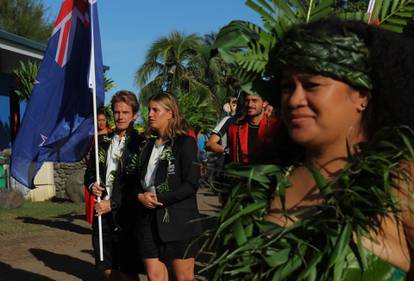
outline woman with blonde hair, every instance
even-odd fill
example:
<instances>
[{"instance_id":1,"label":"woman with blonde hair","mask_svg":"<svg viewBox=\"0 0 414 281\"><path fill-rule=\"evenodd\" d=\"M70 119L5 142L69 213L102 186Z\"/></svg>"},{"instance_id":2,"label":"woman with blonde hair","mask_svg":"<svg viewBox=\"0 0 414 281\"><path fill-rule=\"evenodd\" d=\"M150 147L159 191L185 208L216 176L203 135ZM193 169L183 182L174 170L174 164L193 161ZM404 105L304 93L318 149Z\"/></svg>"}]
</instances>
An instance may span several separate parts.
<instances>
[{"instance_id":1,"label":"woman with blonde hair","mask_svg":"<svg viewBox=\"0 0 414 281\"><path fill-rule=\"evenodd\" d=\"M145 265L149 281L162 280L168 280L166 262L171 261L173 270L176 280L194 280L194 272L195 256L198 250L197 246L191 240L202 232L200 222L195 221L199 215L197 206L196 195L199 184L199 166L197 162L197 145L194 139L187 134L184 120L180 113L176 98L172 94L160 93L149 98L148 105L148 125L150 133L155 137L151 138L143 149L140 159L140 187L137 198L141 206L139 229L138 234L141 254Z\"/></svg>"}]
</instances>

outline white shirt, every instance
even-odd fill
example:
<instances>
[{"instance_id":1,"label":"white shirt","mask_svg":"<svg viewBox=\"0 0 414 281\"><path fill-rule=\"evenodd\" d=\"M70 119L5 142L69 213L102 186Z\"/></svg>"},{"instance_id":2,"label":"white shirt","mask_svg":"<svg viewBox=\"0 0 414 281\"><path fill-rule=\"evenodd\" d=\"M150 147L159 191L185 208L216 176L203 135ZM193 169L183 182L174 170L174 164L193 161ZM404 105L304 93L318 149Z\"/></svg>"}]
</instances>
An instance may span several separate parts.
<instances>
[{"instance_id":1,"label":"white shirt","mask_svg":"<svg viewBox=\"0 0 414 281\"><path fill-rule=\"evenodd\" d=\"M228 149L227 144L228 146L227 139L227 132L226 134L227 128L223 128L226 124L231 117L232 119L232 116L226 116L224 117L223 117L212 131L212 133L216 134L220 137L221 143L221 144L223 147L225 152L227 153Z\"/></svg>"},{"instance_id":2,"label":"white shirt","mask_svg":"<svg viewBox=\"0 0 414 281\"><path fill-rule=\"evenodd\" d=\"M107 200L111 198L113 186L114 177L112 172L117 170L120 158L121 158L123 150L125 143L125 136L121 137L115 134L113 137L110 145L107 152L106 171L105 184L107 192L107 195L102 199Z\"/></svg>"},{"instance_id":3,"label":"white shirt","mask_svg":"<svg viewBox=\"0 0 414 281\"><path fill-rule=\"evenodd\" d=\"M144 189L145 190L149 192L156 193L155 186L154 186L157 167L158 167L159 161L160 156L165 146L164 144L159 144L158 146L155 142L148 162L147 169L143 184L142 185Z\"/></svg>"}]
</instances>

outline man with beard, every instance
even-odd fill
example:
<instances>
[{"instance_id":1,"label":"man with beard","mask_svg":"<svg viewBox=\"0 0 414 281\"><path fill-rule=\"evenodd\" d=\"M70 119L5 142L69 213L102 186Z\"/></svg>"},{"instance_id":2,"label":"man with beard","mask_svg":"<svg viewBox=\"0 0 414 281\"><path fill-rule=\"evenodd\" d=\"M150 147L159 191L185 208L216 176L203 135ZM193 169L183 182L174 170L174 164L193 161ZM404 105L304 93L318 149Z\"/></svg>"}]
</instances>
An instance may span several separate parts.
<instances>
[{"instance_id":1,"label":"man with beard","mask_svg":"<svg viewBox=\"0 0 414 281\"><path fill-rule=\"evenodd\" d=\"M277 132L277 120L274 116L265 113L265 109L269 106L268 102L255 92L244 92L245 95L244 112L243 116L235 123L229 126L228 131L228 142L230 162L235 162L245 164L251 164L265 161L265 156L264 154L265 148L271 146L274 142Z\"/></svg>"}]
</instances>

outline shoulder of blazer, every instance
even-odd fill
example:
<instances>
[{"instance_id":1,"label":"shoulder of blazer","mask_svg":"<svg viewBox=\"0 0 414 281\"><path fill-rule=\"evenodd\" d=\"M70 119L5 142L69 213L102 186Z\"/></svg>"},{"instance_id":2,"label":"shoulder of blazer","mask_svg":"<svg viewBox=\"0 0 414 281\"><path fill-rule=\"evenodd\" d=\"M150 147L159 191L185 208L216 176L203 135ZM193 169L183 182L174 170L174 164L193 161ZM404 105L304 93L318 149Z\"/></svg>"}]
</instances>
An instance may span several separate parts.
<instances>
[{"instance_id":1,"label":"shoulder of blazer","mask_svg":"<svg viewBox=\"0 0 414 281\"><path fill-rule=\"evenodd\" d=\"M103 147L107 149L110 145L112 141L112 139L115 134L112 130L110 133L103 135L99 135L98 138L98 145Z\"/></svg>"},{"instance_id":2,"label":"shoulder of blazer","mask_svg":"<svg viewBox=\"0 0 414 281\"><path fill-rule=\"evenodd\" d=\"M193 137L186 135L181 135L177 137L176 137L174 141L173 147L180 148L192 142L195 144L197 144L196 143Z\"/></svg>"},{"instance_id":3,"label":"shoulder of blazer","mask_svg":"<svg viewBox=\"0 0 414 281\"><path fill-rule=\"evenodd\" d=\"M129 150L134 150L138 149L141 150L146 142L146 139L144 135L139 133L137 130L134 129L128 132L128 136L129 140L127 142L127 146Z\"/></svg>"},{"instance_id":4,"label":"shoulder of blazer","mask_svg":"<svg viewBox=\"0 0 414 281\"><path fill-rule=\"evenodd\" d=\"M156 139L154 138L148 138L145 143L141 151L140 159L141 157L141 164L146 163L148 160L153 147Z\"/></svg>"}]
</instances>

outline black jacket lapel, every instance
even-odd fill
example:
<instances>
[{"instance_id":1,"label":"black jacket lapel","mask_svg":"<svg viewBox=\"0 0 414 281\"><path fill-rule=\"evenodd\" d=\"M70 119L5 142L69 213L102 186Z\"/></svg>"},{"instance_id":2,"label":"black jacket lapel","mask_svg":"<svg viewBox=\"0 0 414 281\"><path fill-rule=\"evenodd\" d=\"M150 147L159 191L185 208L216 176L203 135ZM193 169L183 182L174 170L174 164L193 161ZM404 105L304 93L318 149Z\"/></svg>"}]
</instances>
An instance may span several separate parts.
<instances>
[{"instance_id":1,"label":"black jacket lapel","mask_svg":"<svg viewBox=\"0 0 414 281\"><path fill-rule=\"evenodd\" d=\"M145 179L146 171L147 173L147 168L150 156L155 142L155 138L151 138L145 146L141 154L141 159L140 163L141 169L141 174L140 172L141 178L140 176L141 181Z\"/></svg>"}]
</instances>

